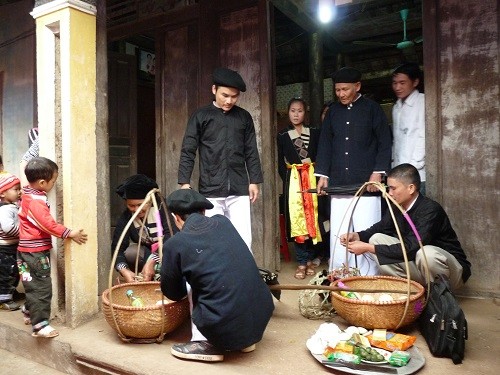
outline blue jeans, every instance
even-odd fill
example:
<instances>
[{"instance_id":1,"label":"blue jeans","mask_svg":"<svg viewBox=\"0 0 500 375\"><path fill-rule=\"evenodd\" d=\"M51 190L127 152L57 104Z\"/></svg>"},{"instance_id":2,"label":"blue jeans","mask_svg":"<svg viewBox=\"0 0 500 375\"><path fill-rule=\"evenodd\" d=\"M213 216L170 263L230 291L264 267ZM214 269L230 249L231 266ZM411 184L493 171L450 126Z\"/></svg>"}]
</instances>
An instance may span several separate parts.
<instances>
[{"instance_id":1,"label":"blue jeans","mask_svg":"<svg viewBox=\"0 0 500 375\"><path fill-rule=\"evenodd\" d=\"M307 262L313 259L314 257L314 251L307 248L310 246L310 241L305 241L307 242L301 243L294 242L294 246L296 255L297 263L298 261L299 266L306 266Z\"/></svg>"}]
</instances>

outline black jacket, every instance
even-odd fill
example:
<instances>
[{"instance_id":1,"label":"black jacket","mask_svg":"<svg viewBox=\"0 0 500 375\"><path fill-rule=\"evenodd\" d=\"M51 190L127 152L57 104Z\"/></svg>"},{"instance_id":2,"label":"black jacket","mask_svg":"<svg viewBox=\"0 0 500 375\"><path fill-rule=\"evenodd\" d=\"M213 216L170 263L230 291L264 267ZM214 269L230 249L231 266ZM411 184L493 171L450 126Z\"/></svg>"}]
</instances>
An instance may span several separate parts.
<instances>
[{"instance_id":1,"label":"black jacket","mask_svg":"<svg viewBox=\"0 0 500 375\"><path fill-rule=\"evenodd\" d=\"M225 112L211 104L197 110L189 119L183 141L180 157L178 175L178 184L190 183L196 155L198 149L200 170L198 191L205 196L213 198L234 195L241 196L248 195L248 185L262 183L263 179L260 161L258 152L254 125L251 115L245 110L235 105L229 112Z\"/></svg>"},{"instance_id":2,"label":"black jacket","mask_svg":"<svg viewBox=\"0 0 500 375\"><path fill-rule=\"evenodd\" d=\"M438 247L452 254L463 267L462 279L465 283L471 274L471 265L466 256L463 250L455 232L446 213L440 204L425 196L419 195L417 199L407 214L413 222L420 236L423 245L430 245ZM417 252L420 248L418 241L408 222L397 208L393 206L393 211L402 236L409 261L414 261ZM370 237L376 233L380 233L398 238L398 236L391 216L388 209L380 221L366 230L359 232L360 239L365 242L369 241ZM404 262L401 244L395 244L393 245L375 245L375 252L380 265Z\"/></svg>"},{"instance_id":3,"label":"black jacket","mask_svg":"<svg viewBox=\"0 0 500 375\"><path fill-rule=\"evenodd\" d=\"M391 131L384 113L380 105L372 100L362 97L347 106L337 102L331 106L321 127L320 141L316 161L315 173L330 177L329 186L341 186L355 184L362 184L368 181L371 174L378 171L388 172L391 164L392 142Z\"/></svg>"},{"instance_id":4,"label":"black jacket","mask_svg":"<svg viewBox=\"0 0 500 375\"><path fill-rule=\"evenodd\" d=\"M186 294L186 281L191 285L193 302L192 320L200 331L213 345L223 350L240 350L260 341L272 313L274 306L269 288L262 279L254 259L245 243L229 220L220 214L209 218L197 213L189 215L181 231L176 234L164 243L164 256L161 269L161 289L165 296L173 300L181 300Z\"/></svg>"}]
</instances>

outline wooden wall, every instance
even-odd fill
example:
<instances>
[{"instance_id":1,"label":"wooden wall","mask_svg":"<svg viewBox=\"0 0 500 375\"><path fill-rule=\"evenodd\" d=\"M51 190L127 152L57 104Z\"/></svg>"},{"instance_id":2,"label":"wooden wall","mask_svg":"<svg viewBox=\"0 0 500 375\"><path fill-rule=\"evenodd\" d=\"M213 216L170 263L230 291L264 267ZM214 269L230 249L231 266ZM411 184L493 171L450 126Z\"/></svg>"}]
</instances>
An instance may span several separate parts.
<instances>
[{"instance_id":1,"label":"wooden wall","mask_svg":"<svg viewBox=\"0 0 500 375\"><path fill-rule=\"evenodd\" d=\"M500 258L497 253L500 240L499 204L500 200L499 179L500 122L499 109L499 23L498 2L494 0L467 2L460 0L424 0L423 6L424 50L424 63L426 86L427 189L430 196L440 202L448 213L464 249L472 265L472 276L461 293L472 295L499 295L500 283Z\"/></svg>"}]
</instances>

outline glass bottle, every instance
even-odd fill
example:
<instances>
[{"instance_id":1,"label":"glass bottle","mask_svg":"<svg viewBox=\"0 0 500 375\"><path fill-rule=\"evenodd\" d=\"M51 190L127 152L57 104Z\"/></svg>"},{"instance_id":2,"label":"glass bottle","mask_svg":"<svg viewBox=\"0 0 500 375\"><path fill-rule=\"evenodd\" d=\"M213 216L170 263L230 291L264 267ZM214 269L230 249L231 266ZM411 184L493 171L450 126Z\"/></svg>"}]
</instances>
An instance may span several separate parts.
<instances>
[{"instance_id":1,"label":"glass bottle","mask_svg":"<svg viewBox=\"0 0 500 375\"><path fill-rule=\"evenodd\" d=\"M130 290L127 290L126 294L129 300L131 306L136 307L144 307L144 303L141 297L135 296L134 295L133 291L129 289Z\"/></svg>"}]
</instances>

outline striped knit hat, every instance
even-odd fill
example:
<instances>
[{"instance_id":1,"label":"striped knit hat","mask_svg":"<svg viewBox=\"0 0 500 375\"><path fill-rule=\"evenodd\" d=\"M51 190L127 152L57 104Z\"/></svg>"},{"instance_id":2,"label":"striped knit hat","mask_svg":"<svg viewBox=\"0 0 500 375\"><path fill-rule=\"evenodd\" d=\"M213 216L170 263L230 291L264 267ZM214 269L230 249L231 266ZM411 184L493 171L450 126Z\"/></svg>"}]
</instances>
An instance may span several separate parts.
<instances>
[{"instance_id":1,"label":"striped knit hat","mask_svg":"<svg viewBox=\"0 0 500 375\"><path fill-rule=\"evenodd\" d=\"M20 179L15 176L7 172L3 172L1 173L0 174L0 193L2 193L18 184L20 184Z\"/></svg>"}]
</instances>

